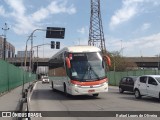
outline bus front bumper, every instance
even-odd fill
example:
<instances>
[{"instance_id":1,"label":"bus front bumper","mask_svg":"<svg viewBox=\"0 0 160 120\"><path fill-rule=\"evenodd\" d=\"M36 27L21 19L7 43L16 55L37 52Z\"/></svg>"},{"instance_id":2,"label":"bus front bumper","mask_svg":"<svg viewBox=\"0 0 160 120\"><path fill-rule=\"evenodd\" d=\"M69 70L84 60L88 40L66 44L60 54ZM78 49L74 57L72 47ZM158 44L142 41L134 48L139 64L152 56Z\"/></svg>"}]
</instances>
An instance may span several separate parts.
<instances>
[{"instance_id":1,"label":"bus front bumper","mask_svg":"<svg viewBox=\"0 0 160 120\"><path fill-rule=\"evenodd\" d=\"M68 93L72 95L86 95L95 94L99 93L108 92L108 83L106 82L104 83L99 85L87 86L72 85L68 88Z\"/></svg>"}]
</instances>

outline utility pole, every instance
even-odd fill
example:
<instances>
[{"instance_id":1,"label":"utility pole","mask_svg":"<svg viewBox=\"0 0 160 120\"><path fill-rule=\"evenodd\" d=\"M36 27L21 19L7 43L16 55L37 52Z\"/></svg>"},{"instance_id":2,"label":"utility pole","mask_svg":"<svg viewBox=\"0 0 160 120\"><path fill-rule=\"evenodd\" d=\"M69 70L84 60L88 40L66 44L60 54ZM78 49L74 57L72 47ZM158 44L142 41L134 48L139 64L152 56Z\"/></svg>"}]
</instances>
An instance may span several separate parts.
<instances>
[{"instance_id":1,"label":"utility pole","mask_svg":"<svg viewBox=\"0 0 160 120\"><path fill-rule=\"evenodd\" d=\"M31 34L31 54L30 52L31 56L30 61L30 67L32 73L33 65L33 58L32 60L33 56L33 34Z\"/></svg>"},{"instance_id":2,"label":"utility pole","mask_svg":"<svg viewBox=\"0 0 160 120\"><path fill-rule=\"evenodd\" d=\"M40 46L37 46L37 74L39 74L38 71L39 73L38 68L38 47Z\"/></svg>"},{"instance_id":3,"label":"utility pole","mask_svg":"<svg viewBox=\"0 0 160 120\"><path fill-rule=\"evenodd\" d=\"M1 29L4 30L4 34L3 37L4 35L4 39L3 46L4 44L3 51L3 59L6 60L6 41L7 37L6 36L7 30L9 30L8 26L7 28L7 23L5 23L5 27Z\"/></svg>"}]
</instances>

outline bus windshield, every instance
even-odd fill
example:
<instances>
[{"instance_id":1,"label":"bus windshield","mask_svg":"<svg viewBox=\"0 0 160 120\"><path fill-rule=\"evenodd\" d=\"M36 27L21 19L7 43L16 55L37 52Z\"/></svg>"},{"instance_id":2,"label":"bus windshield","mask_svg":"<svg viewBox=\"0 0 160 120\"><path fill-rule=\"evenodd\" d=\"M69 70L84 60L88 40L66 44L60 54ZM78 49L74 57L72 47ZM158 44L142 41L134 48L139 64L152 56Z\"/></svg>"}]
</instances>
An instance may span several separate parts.
<instances>
[{"instance_id":1,"label":"bus windshield","mask_svg":"<svg viewBox=\"0 0 160 120\"><path fill-rule=\"evenodd\" d=\"M71 53L70 56L72 56L71 59L71 79L75 80L84 81L91 81L98 80L102 79L106 77L105 72L105 66L104 66L101 54L98 52L93 52L91 53Z\"/></svg>"}]
</instances>

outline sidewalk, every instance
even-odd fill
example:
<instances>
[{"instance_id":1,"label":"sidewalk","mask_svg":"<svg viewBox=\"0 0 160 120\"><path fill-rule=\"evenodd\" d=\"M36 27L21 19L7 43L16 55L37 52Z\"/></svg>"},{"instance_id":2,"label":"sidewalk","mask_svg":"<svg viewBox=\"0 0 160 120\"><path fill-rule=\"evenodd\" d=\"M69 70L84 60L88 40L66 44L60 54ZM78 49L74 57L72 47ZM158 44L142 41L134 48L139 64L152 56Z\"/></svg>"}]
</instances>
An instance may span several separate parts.
<instances>
[{"instance_id":1,"label":"sidewalk","mask_svg":"<svg viewBox=\"0 0 160 120\"><path fill-rule=\"evenodd\" d=\"M19 104L22 97L22 86L20 86L12 90L1 96L0 97L0 111L15 111L19 109ZM29 85L29 83L27 83L24 85L24 89L26 89Z\"/></svg>"}]
</instances>

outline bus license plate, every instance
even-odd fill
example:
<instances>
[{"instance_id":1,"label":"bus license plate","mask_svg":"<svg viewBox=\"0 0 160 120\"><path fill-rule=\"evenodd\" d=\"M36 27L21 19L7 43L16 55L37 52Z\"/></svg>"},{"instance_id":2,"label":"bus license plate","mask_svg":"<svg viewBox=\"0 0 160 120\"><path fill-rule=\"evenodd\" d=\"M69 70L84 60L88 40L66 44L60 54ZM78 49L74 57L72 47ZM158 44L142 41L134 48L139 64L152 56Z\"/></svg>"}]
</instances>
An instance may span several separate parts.
<instances>
[{"instance_id":1,"label":"bus license plate","mask_svg":"<svg viewBox=\"0 0 160 120\"><path fill-rule=\"evenodd\" d=\"M89 93L95 92L95 90L88 90Z\"/></svg>"}]
</instances>

